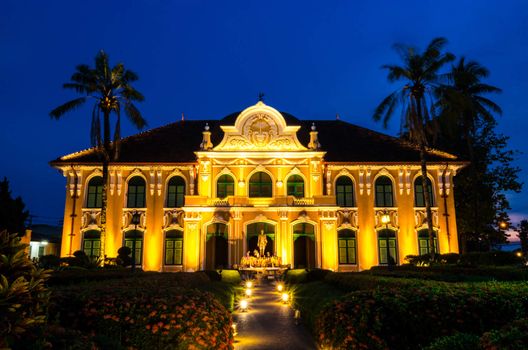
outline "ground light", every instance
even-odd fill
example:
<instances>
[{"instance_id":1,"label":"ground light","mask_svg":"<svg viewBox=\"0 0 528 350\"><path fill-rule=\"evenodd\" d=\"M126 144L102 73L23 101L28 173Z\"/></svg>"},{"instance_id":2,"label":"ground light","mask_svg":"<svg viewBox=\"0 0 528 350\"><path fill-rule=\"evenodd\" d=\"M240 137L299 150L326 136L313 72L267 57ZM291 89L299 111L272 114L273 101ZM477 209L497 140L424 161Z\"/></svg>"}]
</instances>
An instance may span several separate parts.
<instances>
[{"instance_id":1,"label":"ground light","mask_svg":"<svg viewBox=\"0 0 528 350\"><path fill-rule=\"evenodd\" d=\"M288 293L284 292L283 294L282 292L281 299L283 303L287 303L289 301L289 297Z\"/></svg>"},{"instance_id":2,"label":"ground light","mask_svg":"<svg viewBox=\"0 0 528 350\"><path fill-rule=\"evenodd\" d=\"M248 288L245 290L245 294L248 298L249 297L252 295L252 290Z\"/></svg>"},{"instance_id":3,"label":"ground light","mask_svg":"<svg viewBox=\"0 0 528 350\"><path fill-rule=\"evenodd\" d=\"M280 282L277 286L277 290L278 292L282 292L284 289L284 285L281 283Z\"/></svg>"},{"instance_id":4,"label":"ground light","mask_svg":"<svg viewBox=\"0 0 528 350\"><path fill-rule=\"evenodd\" d=\"M248 288L248 289L253 287L253 282L251 281L246 281L245 284L246 288Z\"/></svg>"},{"instance_id":5,"label":"ground light","mask_svg":"<svg viewBox=\"0 0 528 350\"><path fill-rule=\"evenodd\" d=\"M233 322L232 325L233 332L233 336L237 336L238 335L237 330L237 323Z\"/></svg>"},{"instance_id":6,"label":"ground light","mask_svg":"<svg viewBox=\"0 0 528 350\"><path fill-rule=\"evenodd\" d=\"M240 299L239 307L242 312L243 312L247 311L248 307L248 300L246 299L242 299L241 301Z\"/></svg>"}]
</instances>

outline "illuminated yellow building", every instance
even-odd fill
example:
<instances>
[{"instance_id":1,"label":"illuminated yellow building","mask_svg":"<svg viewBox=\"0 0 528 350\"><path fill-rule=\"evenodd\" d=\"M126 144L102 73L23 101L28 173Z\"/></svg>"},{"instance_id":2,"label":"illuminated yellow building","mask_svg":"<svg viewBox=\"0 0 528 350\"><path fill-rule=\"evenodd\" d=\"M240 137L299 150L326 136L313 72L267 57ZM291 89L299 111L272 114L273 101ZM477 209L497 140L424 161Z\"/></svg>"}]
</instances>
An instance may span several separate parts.
<instances>
[{"instance_id":1,"label":"illuminated yellow building","mask_svg":"<svg viewBox=\"0 0 528 350\"><path fill-rule=\"evenodd\" d=\"M181 121L122 139L119 160L110 164L108 194L106 255L114 258L122 245L135 246L137 262L146 270L165 271L189 271L237 265L246 253L256 251L259 233L267 236L266 252L280 257L283 264L295 267L317 267L342 271L367 269L392 259L402 264L406 255L429 252L425 218L425 207L420 177L419 149L404 141L338 120L301 120L259 102L253 106L219 120ZM66 200L61 254L65 256L82 249L90 255L99 255L101 243L99 231L102 181L100 161L93 148L59 158L51 163L67 177ZM433 221L438 249L441 253L458 252L452 178L464 164L448 153L430 150L427 158L433 205ZM388 214L388 224L381 221L382 214Z\"/></svg>"}]
</instances>

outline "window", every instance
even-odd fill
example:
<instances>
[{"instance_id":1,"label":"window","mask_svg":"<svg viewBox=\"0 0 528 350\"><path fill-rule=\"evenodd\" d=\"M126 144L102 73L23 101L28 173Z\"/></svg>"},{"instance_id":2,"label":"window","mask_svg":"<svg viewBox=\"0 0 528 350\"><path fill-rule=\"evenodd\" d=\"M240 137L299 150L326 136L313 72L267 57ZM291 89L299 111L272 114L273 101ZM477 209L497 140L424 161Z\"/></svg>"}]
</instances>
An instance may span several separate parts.
<instances>
[{"instance_id":1,"label":"window","mask_svg":"<svg viewBox=\"0 0 528 350\"><path fill-rule=\"evenodd\" d=\"M88 184L87 192L86 205L87 208L102 208L102 199L103 179L99 176L95 177L91 178Z\"/></svg>"},{"instance_id":2,"label":"window","mask_svg":"<svg viewBox=\"0 0 528 350\"><path fill-rule=\"evenodd\" d=\"M135 176L129 180L128 184L127 201L127 208L144 208L145 206L146 187L145 180L139 176Z\"/></svg>"},{"instance_id":3,"label":"window","mask_svg":"<svg viewBox=\"0 0 528 350\"><path fill-rule=\"evenodd\" d=\"M272 197L272 182L271 178L267 173L263 172L258 172L253 174L249 182L249 197Z\"/></svg>"},{"instance_id":4,"label":"window","mask_svg":"<svg viewBox=\"0 0 528 350\"><path fill-rule=\"evenodd\" d=\"M353 207L354 203L353 182L349 177L345 176L340 176L336 181L336 204L341 207Z\"/></svg>"},{"instance_id":5,"label":"window","mask_svg":"<svg viewBox=\"0 0 528 350\"><path fill-rule=\"evenodd\" d=\"M217 197L220 198L224 198L228 196L233 196L234 194L234 180L232 176L228 175L223 175L218 178L217 185Z\"/></svg>"},{"instance_id":6,"label":"window","mask_svg":"<svg viewBox=\"0 0 528 350\"><path fill-rule=\"evenodd\" d=\"M134 257L134 251L135 253L135 265L142 265L143 239L143 232L138 230L130 230L125 233L125 246L131 249L132 252L130 257Z\"/></svg>"},{"instance_id":7,"label":"window","mask_svg":"<svg viewBox=\"0 0 528 350\"><path fill-rule=\"evenodd\" d=\"M376 180L375 185L375 192L376 198L375 196L376 207L394 207L393 198L393 194L392 183L391 179L386 176L381 176Z\"/></svg>"},{"instance_id":8,"label":"window","mask_svg":"<svg viewBox=\"0 0 528 350\"><path fill-rule=\"evenodd\" d=\"M425 207L425 193L423 187L422 180L422 176L418 176L420 177L417 177L414 183L415 199L415 207ZM428 177L426 181L427 182L427 186L429 195L429 203L431 207L434 206L434 203L433 188L431 180Z\"/></svg>"},{"instance_id":9,"label":"window","mask_svg":"<svg viewBox=\"0 0 528 350\"><path fill-rule=\"evenodd\" d=\"M297 198L303 198L304 196L304 181L302 177L298 175L293 175L288 178L287 185L287 195L296 197Z\"/></svg>"},{"instance_id":10,"label":"window","mask_svg":"<svg viewBox=\"0 0 528 350\"><path fill-rule=\"evenodd\" d=\"M418 231L418 239L419 255L429 254L431 253L428 229L423 229ZM434 251L438 253L438 249L437 234L435 229L433 232Z\"/></svg>"},{"instance_id":11,"label":"window","mask_svg":"<svg viewBox=\"0 0 528 350\"><path fill-rule=\"evenodd\" d=\"M338 231L338 244L339 264L356 264L356 235L354 231L349 229L345 229Z\"/></svg>"},{"instance_id":12,"label":"window","mask_svg":"<svg viewBox=\"0 0 528 350\"><path fill-rule=\"evenodd\" d=\"M100 231L96 230L85 231L83 238L83 247L82 249L88 257L96 257L100 256L101 243L100 236Z\"/></svg>"},{"instance_id":13,"label":"window","mask_svg":"<svg viewBox=\"0 0 528 350\"><path fill-rule=\"evenodd\" d=\"M40 245L38 249L38 257L40 257L44 256L45 250L45 246L41 245Z\"/></svg>"},{"instance_id":14,"label":"window","mask_svg":"<svg viewBox=\"0 0 528 350\"><path fill-rule=\"evenodd\" d=\"M183 178L179 176L174 176L168 181L167 195L166 208L178 208L184 206L185 188L185 182Z\"/></svg>"},{"instance_id":15,"label":"window","mask_svg":"<svg viewBox=\"0 0 528 350\"><path fill-rule=\"evenodd\" d=\"M387 264L389 261L392 266L398 262L397 252L396 231L388 229L378 230L378 242L379 264Z\"/></svg>"},{"instance_id":16,"label":"window","mask_svg":"<svg viewBox=\"0 0 528 350\"><path fill-rule=\"evenodd\" d=\"M165 241L165 265L182 265L183 251L183 231L179 230L171 230L166 232Z\"/></svg>"}]
</instances>

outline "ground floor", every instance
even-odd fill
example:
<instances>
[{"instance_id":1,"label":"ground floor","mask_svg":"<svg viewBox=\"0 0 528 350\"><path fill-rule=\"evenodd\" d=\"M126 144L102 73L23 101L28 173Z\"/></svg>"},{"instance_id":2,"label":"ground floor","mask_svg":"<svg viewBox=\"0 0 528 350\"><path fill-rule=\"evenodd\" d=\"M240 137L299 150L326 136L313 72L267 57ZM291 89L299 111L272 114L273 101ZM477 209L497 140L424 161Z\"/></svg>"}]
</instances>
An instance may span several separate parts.
<instances>
[{"instance_id":1,"label":"ground floor","mask_svg":"<svg viewBox=\"0 0 528 350\"><path fill-rule=\"evenodd\" d=\"M338 271L356 271L390 263L401 264L407 255L427 254L432 250L427 229L421 217L423 209L416 209L410 220L396 209L374 208L371 215L361 215L356 208L341 209L301 208L274 208L238 210L231 208L203 208L199 210L166 209L157 229L146 223L157 221L148 218L146 210L125 210L121 227L116 230L108 226L106 237L101 237L96 219L90 224L88 219L83 221L80 232L72 240L72 250L83 250L88 256L100 256L104 244L106 257L113 257L121 246L129 246L136 264L146 270L165 271L192 271L206 269L239 267L241 263L249 264L246 258L260 256L259 265L265 260L267 264L296 268L323 268ZM459 252L456 237L438 219L435 207L435 234L434 241L435 251L440 253ZM381 215L386 215L390 221L382 222ZM89 217L97 218L91 209Z\"/></svg>"}]
</instances>

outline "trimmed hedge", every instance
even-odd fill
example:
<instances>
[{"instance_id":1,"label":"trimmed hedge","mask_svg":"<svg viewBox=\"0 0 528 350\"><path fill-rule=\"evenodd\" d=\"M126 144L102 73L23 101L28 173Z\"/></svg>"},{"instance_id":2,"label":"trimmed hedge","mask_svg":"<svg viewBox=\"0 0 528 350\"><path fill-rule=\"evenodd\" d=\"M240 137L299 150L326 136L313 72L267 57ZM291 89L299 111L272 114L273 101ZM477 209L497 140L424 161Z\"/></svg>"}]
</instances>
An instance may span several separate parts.
<instances>
[{"instance_id":1,"label":"trimmed hedge","mask_svg":"<svg viewBox=\"0 0 528 350\"><path fill-rule=\"evenodd\" d=\"M524 265L525 259L522 257L517 256L515 252L499 251L491 251L489 252L473 252L462 254L451 253L445 254L439 254L435 256L434 264L456 264L464 266L505 266ZM428 253L423 255L409 255L404 258L411 264L416 266L429 265L431 262L431 257Z\"/></svg>"},{"instance_id":2,"label":"trimmed hedge","mask_svg":"<svg viewBox=\"0 0 528 350\"><path fill-rule=\"evenodd\" d=\"M214 285L204 273L178 273L154 274L144 273L132 277L71 286L56 287L52 296L50 310L50 317L70 333L79 331L82 339L95 345L99 343L112 344L112 348L132 348L211 349L233 349L233 340L230 314L210 293L201 291L195 288L204 285L208 288ZM53 343L61 339L48 339ZM97 334L98 338L94 338L91 334Z\"/></svg>"},{"instance_id":3,"label":"trimmed hedge","mask_svg":"<svg viewBox=\"0 0 528 350\"><path fill-rule=\"evenodd\" d=\"M482 349L487 350L505 349L514 350L523 350L528 349L528 318L517 320L509 324L498 330L494 330L484 334L481 338L480 344Z\"/></svg>"},{"instance_id":4,"label":"trimmed hedge","mask_svg":"<svg viewBox=\"0 0 528 350\"><path fill-rule=\"evenodd\" d=\"M480 350L479 341L480 343L480 337L476 335L464 333L459 333L449 336L441 337L437 339L427 347L423 348L423 350Z\"/></svg>"},{"instance_id":5,"label":"trimmed hedge","mask_svg":"<svg viewBox=\"0 0 528 350\"><path fill-rule=\"evenodd\" d=\"M324 308L317 318L315 330L315 337L321 346L336 349L366 348L371 349L412 349L429 344L436 338L458 332L480 334L491 329L500 327L515 319L526 316L528 309L528 283L494 283L459 286L435 283L434 288L425 285L414 288L384 288L350 293Z\"/></svg>"}]
</instances>

